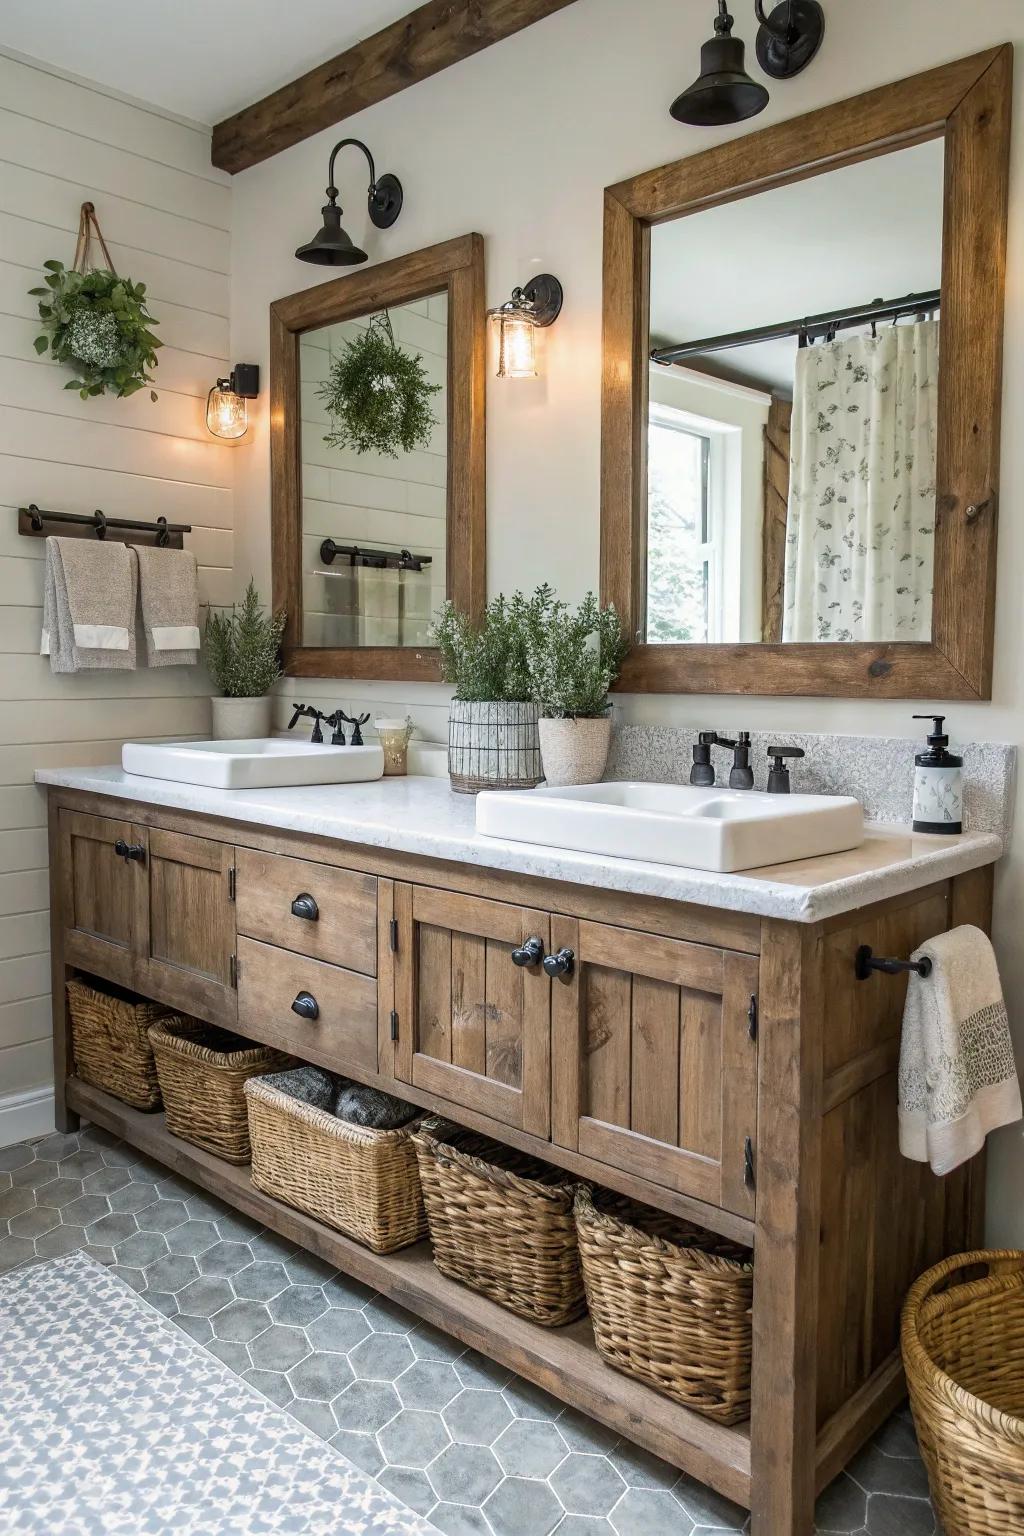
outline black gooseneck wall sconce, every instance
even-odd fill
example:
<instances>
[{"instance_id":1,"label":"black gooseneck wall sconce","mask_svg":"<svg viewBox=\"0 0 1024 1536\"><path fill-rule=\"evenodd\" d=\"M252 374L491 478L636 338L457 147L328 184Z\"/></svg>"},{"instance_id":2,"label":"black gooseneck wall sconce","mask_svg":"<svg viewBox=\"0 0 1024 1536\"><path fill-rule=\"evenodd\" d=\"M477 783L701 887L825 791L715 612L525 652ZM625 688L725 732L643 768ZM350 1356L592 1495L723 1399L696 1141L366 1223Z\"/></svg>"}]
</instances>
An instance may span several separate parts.
<instances>
[{"instance_id":1,"label":"black gooseneck wall sconce","mask_svg":"<svg viewBox=\"0 0 1024 1536\"><path fill-rule=\"evenodd\" d=\"M345 138L336 144L330 153L327 192L328 201L322 208L322 226L310 241L296 249L295 258L314 264L328 266L348 266L364 263L368 258L367 253L356 246L341 224L342 209L337 204L338 190L334 183L335 159L342 148L353 145L363 152L369 165L370 181L367 197L367 207L370 220L377 229L389 229L399 217L403 203L403 190L399 179L391 173L376 176L372 154L363 142L354 138Z\"/></svg>"},{"instance_id":2,"label":"black gooseneck wall sconce","mask_svg":"<svg viewBox=\"0 0 1024 1536\"><path fill-rule=\"evenodd\" d=\"M732 36L733 18L728 11L727 0L718 0L715 35L701 47L701 68L697 79L673 101L669 114L678 121L697 126L715 126L742 121L762 111L770 98L766 88L746 74L744 42ZM824 34L824 13L818 0L783 0L766 15L763 0L754 0L755 14L760 24L755 46L759 66L773 79L789 79L799 73L817 53Z\"/></svg>"}]
</instances>

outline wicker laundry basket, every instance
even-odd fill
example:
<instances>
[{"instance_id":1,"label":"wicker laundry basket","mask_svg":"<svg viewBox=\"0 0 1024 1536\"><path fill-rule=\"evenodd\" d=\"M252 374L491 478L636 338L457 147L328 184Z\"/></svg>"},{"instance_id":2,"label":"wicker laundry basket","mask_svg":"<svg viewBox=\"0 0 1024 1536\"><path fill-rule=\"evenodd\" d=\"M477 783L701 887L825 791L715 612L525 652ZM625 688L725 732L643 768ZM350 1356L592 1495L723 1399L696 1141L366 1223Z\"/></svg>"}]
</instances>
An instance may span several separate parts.
<instances>
[{"instance_id":1,"label":"wicker laundry basket","mask_svg":"<svg viewBox=\"0 0 1024 1536\"><path fill-rule=\"evenodd\" d=\"M152 1048L148 1033L149 1027L169 1013L169 1009L109 984L74 978L66 983L76 1073L82 1080L114 1096L137 1109L149 1111L160 1109L161 1097Z\"/></svg>"},{"instance_id":2,"label":"wicker laundry basket","mask_svg":"<svg viewBox=\"0 0 1024 1536\"><path fill-rule=\"evenodd\" d=\"M722 1424L732 1425L749 1417L752 1340L751 1317L753 1269L748 1250L676 1218L615 1195L581 1186L575 1199L575 1217L586 1292L598 1350L610 1365L642 1380L682 1404Z\"/></svg>"},{"instance_id":3,"label":"wicker laundry basket","mask_svg":"<svg viewBox=\"0 0 1024 1536\"><path fill-rule=\"evenodd\" d=\"M545 1326L560 1326L584 1314L585 1302L572 1211L575 1186L562 1172L490 1140L440 1120L426 1121L414 1137L436 1268L489 1297L513 1312Z\"/></svg>"},{"instance_id":4,"label":"wicker laundry basket","mask_svg":"<svg viewBox=\"0 0 1024 1536\"><path fill-rule=\"evenodd\" d=\"M950 1257L924 1273L911 1288L903 1310L901 1344L915 1424L936 1510L946 1536L1007 1536L1024 1531L1024 1251L987 1250Z\"/></svg>"},{"instance_id":5,"label":"wicker laundry basket","mask_svg":"<svg viewBox=\"0 0 1024 1536\"><path fill-rule=\"evenodd\" d=\"M427 1228L410 1126L386 1131L355 1125L290 1096L264 1077L251 1077L244 1086L248 1112L253 1184L260 1190L342 1232L376 1252L389 1253L424 1238Z\"/></svg>"},{"instance_id":6,"label":"wicker laundry basket","mask_svg":"<svg viewBox=\"0 0 1024 1536\"><path fill-rule=\"evenodd\" d=\"M235 1164L245 1164L251 1159L244 1084L253 1075L282 1071L292 1063L291 1056L249 1041L225 1029L182 1015L173 1015L150 1027L149 1036L170 1132Z\"/></svg>"}]
</instances>

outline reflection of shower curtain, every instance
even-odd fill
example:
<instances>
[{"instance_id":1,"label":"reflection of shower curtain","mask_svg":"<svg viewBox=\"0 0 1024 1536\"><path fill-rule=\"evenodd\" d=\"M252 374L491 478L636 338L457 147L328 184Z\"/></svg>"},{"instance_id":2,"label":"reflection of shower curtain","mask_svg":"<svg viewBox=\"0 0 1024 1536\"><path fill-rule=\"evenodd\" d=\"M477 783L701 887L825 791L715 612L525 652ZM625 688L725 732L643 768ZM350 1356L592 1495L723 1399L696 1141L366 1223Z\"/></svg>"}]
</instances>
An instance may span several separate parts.
<instances>
[{"instance_id":1,"label":"reflection of shower curtain","mask_svg":"<svg viewBox=\"0 0 1024 1536\"><path fill-rule=\"evenodd\" d=\"M798 350L793 407L783 637L789 641L925 640L931 637L938 359L938 320L887 326L875 337L866 334Z\"/></svg>"}]
</instances>

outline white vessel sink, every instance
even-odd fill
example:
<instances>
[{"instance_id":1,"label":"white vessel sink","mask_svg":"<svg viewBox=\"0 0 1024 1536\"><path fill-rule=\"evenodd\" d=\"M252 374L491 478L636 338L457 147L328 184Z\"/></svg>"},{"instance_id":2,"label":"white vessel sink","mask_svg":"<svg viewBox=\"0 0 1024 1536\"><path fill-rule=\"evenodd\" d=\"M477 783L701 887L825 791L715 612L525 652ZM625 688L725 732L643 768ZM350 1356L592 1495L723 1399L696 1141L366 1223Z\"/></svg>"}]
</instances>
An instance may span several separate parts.
<instances>
[{"instance_id":1,"label":"white vessel sink","mask_svg":"<svg viewBox=\"0 0 1024 1536\"><path fill-rule=\"evenodd\" d=\"M378 744L342 747L278 738L233 740L159 743L124 743L122 750L122 768L129 773L223 789L244 789L371 781L383 775L383 753Z\"/></svg>"},{"instance_id":2,"label":"white vessel sink","mask_svg":"<svg viewBox=\"0 0 1024 1536\"><path fill-rule=\"evenodd\" d=\"M476 830L484 835L566 849L722 872L745 870L855 848L863 841L863 811L859 802L849 797L783 794L638 782L620 782L578 787L479 793L476 804Z\"/></svg>"}]
</instances>

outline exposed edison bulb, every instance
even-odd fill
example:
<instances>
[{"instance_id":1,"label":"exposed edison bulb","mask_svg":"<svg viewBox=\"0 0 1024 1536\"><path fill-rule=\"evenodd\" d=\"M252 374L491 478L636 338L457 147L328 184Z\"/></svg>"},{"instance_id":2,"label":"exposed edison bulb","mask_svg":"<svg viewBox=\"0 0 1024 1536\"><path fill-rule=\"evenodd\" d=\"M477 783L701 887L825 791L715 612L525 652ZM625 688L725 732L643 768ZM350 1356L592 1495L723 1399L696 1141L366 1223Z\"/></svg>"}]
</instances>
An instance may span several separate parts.
<instances>
[{"instance_id":1,"label":"exposed edison bulb","mask_svg":"<svg viewBox=\"0 0 1024 1536\"><path fill-rule=\"evenodd\" d=\"M221 438L234 439L242 437L247 429L247 401L230 389L230 380L218 380L217 384L209 391L206 415L207 426L211 433Z\"/></svg>"},{"instance_id":2,"label":"exposed edison bulb","mask_svg":"<svg viewBox=\"0 0 1024 1536\"><path fill-rule=\"evenodd\" d=\"M498 328L498 361L496 376L508 378L532 378L537 376L535 349L535 326L531 316L520 311L502 309L495 316Z\"/></svg>"}]
</instances>

